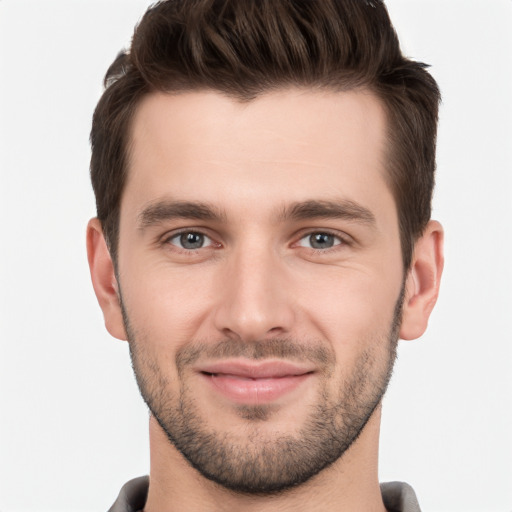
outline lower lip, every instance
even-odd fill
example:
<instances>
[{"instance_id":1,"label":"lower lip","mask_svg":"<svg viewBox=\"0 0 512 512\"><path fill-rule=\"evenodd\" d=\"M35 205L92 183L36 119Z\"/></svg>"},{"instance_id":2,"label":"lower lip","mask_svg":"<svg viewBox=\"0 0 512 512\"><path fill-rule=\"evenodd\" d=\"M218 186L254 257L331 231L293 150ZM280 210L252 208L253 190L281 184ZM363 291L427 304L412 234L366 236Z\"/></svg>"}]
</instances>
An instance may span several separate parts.
<instances>
[{"instance_id":1,"label":"lower lip","mask_svg":"<svg viewBox=\"0 0 512 512\"><path fill-rule=\"evenodd\" d=\"M313 375L308 373L302 375L255 379L246 379L224 374L213 375L207 374L202 374L214 389L219 392L232 401L243 404L260 404L272 402L295 390L305 381Z\"/></svg>"}]
</instances>

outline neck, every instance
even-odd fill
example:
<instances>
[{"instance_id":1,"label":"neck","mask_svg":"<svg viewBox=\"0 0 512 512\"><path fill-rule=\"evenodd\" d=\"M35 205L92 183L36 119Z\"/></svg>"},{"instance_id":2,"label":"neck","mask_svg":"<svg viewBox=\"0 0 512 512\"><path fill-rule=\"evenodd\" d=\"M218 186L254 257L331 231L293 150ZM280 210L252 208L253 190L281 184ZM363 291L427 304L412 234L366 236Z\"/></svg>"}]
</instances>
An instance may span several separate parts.
<instances>
[{"instance_id":1,"label":"neck","mask_svg":"<svg viewBox=\"0 0 512 512\"><path fill-rule=\"evenodd\" d=\"M279 512L283 511L306 512L338 512L344 510L364 510L368 512L385 512L378 480L378 444L380 420L380 405L370 419L358 438L340 459L304 484L278 494L267 496L255 496L235 493L205 478L194 469L188 463L169 441L161 428L152 416L150 420L150 448L151 454L150 485L145 512L173 512L178 511L197 512L207 510L211 512L230 512L234 510L243 510L247 512Z\"/></svg>"}]
</instances>

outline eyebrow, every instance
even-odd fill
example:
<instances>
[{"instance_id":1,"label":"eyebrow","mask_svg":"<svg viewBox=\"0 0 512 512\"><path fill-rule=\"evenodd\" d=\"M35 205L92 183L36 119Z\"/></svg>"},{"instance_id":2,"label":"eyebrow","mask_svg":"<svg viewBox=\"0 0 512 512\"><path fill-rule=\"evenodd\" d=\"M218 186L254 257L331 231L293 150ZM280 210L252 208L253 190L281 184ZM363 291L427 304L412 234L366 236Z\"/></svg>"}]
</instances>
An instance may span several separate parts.
<instances>
[{"instance_id":1,"label":"eyebrow","mask_svg":"<svg viewBox=\"0 0 512 512\"><path fill-rule=\"evenodd\" d=\"M354 221L372 226L376 226L376 219L374 214L367 208L353 201L344 199L334 201L318 200L311 200L294 203L284 208L279 216L279 220L285 220L330 219L344 219Z\"/></svg>"},{"instance_id":2,"label":"eyebrow","mask_svg":"<svg viewBox=\"0 0 512 512\"><path fill-rule=\"evenodd\" d=\"M212 205L203 202L181 201L164 200L152 203L145 207L138 216L138 223L139 229L143 230L153 225L166 221L176 219L189 219L213 221L224 221L226 217L225 213Z\"/></svg>"},{"instance_id":3,"label":"eyebrow","mask_svg":"<svg viewBox=\"0 0 512 512\"><path fill-rule=\"evenodd\" d=\"M341 199L336 201L316 200L311 200L293 203L284 207L278 215L278 221L295 220L322 219L345 219L373 226L377 223L374 214L368 209L350 200ZM163 200L148 204L138 216L138 227L142 230L165 221L176 219L190 219L208 221L225 222L227 217L225 212L210 204L202 202Z\"/></svg>"}]
</instances>

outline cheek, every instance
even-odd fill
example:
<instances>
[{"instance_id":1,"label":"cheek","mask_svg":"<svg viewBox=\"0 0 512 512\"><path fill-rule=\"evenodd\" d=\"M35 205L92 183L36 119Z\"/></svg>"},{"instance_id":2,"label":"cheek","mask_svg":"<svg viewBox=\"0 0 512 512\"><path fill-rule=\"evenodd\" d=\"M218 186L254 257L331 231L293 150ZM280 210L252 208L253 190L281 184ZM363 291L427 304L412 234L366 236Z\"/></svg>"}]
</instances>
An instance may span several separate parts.
<instances>
[{"instance_id":1,"label":"cheek","mask_svg":"<svg viewBox=\"0 0 512 512\"><path fill-rule=\"evenodd\" d=\"M331 342L335 351L343 358L349 358L378 340L388 338L394 315L395 305L400 293L400 278L390 279L383 275L377 276L369 272L343 269L331 272L322 277L317 276L302 292L298 292L301 313L307 317L309 323L314 325L323 337Z\"/></svg>"},{"instance_id":2,"label":"cheek","mask_svg":"<svg viewBox=\"0 0 512 512\"><path fill-rule=\"evenodd\" d=\"M166 265L145 265L141 263L130 267L144 269L144 273L130 272L121 278L124 303L131 322L136 330L144 330L147 338L151 339L151 343L159 343L168 346L171 342L173 347L178 347L184 342L197 335L197 330L207 314L215 294L211 272L198 266L178 269L173 269Z\"/></svg>"}]
</instances>

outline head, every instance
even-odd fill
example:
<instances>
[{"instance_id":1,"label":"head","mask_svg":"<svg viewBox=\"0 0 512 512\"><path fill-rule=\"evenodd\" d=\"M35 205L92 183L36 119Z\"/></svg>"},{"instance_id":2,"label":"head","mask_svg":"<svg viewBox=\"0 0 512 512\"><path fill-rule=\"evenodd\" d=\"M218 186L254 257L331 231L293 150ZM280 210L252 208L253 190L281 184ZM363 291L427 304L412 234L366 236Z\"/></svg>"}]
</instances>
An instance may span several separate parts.
<instances>
[{"instance_id":1,"label":"head","mask_svg":"<svg viewBox=\"0 0 512 512\"><path fill-rule=\"evenodd\" d=\"M130 50L119 54L105 76L106 89L95 111L91 136L92 149L91 174L98 214L115 263L117 256L120 203L126 180L129 157L130 126L138 106L144 97L156 91L171 93L206 90L217 91L242 102L248 102L265 93L294 86L329 91L369 90L380 100L386 112L386 178L397 204L404 269L409 267L414 245L431 216L431 203L434 181L437 121L440 96L436 83L422 64L404 57L384 4L381 0L328 0L320 2L282 0L220 0L162 1L148 10L136 29Z\"/></svg>"},{"instance_id":2,"label":"head","mask_svg":"<svg viewBox=\"0 0 512 512\"><path fill-rule=\"evenodd\" d=\"M351 0L302 1L178 0L158 3L148 11L137 28L130 51L119 56L106 76L107 87L93 117L91 170L99 217L89 225L88 246L93 283L110 333L128 341L140 390L166 440L202 475L235 491L254 493L271 493L298 486L337 462L369 431L390 378L399 336L412 339L422 333L436 299L442 263L440 226L429 220L433 181L438 89L422 65L403 58L383 3L375 1Z\"/></svg>"}]
</instances>

